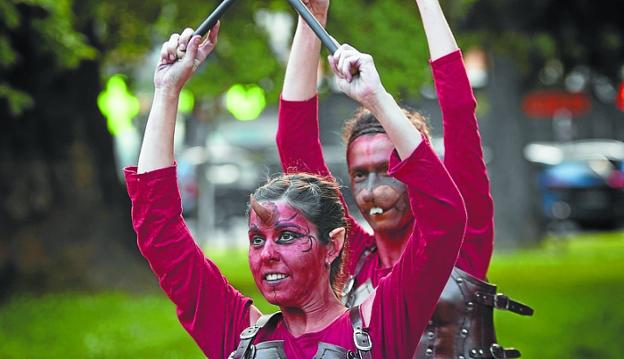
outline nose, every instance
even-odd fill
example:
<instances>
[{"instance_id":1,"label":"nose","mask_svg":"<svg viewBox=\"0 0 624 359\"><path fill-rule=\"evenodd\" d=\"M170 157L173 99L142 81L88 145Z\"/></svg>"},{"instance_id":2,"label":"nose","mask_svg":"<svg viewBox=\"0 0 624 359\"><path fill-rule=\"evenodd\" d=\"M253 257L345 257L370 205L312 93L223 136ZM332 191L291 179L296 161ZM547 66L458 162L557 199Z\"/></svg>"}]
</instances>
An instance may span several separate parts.
<instances>
[{"instance_id":1,"label":"nose","mask_svg":"<svg viewBox=\"0 0 624 359\"><path fill-rule=\"evenodd\" d=\"M279 254L277 250L276 245L272 240L267 240L264 245L260 254L261 260L267 262L274 261L278 261L279 259Z\"/></svg>"},{"instance_id":2,"label":"nose","mask_svg":"<svg viewBox=\"0 0 624 359\"><path fill-rule=\"evenodd\" d=\"M370 173L367 179L366 184L362 190L361 193L361 197L363 201L368 202L369 202L373 201L373 196L374 198L373 192L377 184L377 175L374 173Z\"/></svg>"}]
</instances>

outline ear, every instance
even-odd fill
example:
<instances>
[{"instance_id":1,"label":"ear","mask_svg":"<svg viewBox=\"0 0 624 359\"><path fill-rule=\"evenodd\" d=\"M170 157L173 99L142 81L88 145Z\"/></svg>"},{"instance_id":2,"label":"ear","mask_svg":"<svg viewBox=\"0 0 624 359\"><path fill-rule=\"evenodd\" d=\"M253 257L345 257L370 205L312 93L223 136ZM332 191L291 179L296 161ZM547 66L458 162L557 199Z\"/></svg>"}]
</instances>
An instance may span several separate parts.
<instances>
[{"instance_id":1,"label":"ear","mask_svg":"<svg viewBox=\"0 0 624 359\"><path fill-rule=\"evenodd\" d=\"M332 263L338 256L340 252L343 247L345 239L346 229L343 227L339 227L334 229L329 233L330 240L327 256L328 263Z\"/></svg>"}]
</instances>

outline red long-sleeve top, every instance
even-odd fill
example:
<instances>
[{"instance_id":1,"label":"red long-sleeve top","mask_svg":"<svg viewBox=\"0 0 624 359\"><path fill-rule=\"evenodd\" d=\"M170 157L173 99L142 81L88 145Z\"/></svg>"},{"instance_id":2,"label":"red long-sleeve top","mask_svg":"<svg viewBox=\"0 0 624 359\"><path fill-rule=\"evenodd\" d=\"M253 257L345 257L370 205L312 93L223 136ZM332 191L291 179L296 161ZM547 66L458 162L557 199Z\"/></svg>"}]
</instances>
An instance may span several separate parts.
<instances>
[{"instance_id":1,"label":"red long-sleeve top","mask_svg":"<svg viewBox=\"0 0 624 359\"><path fill-rule=\"evenodd\" d=\"M390 161L389 173L407 185L412 212L420 224L411 233L405 252L392 273L380 280L372 307L371 318L368 329L373 347L372 352L374 358L409 358L415 350L417 342L413 339L419 337L429 319L454 264L464 235L466 216L462 199L455 185L427 142L423 141L407 159L401 162L395 152ZM183 219L181 202L177 185L175 167L173 166L137 175L135 167L125 169L128 193L132 202L132 220L140 250L158 279L160 285L176 306L179 320L209 359L225 358L237 347L240 333L250 325L249 308L251 301L233 288L221 274L217 266L204 256L194 241ZM281 320L274 329L261 330L255 341L283 340L286 356L292 359L312 358L320 341L355 351L352 328L347 314L343 315L323 330L294 337ZM409 281L420 285L402 285Z\"/></svg>"},{"instance_id":2,"label":"red long-sleeve top","mask_svg":"<svg viewBox=\"0 0 624 359\"><path fill-rule=\"evenodd\" d=\"M430 63L442 114L445 146L444 164L463 196L468 216L465 237L455 266L480 279L485 279L493 251L494 240L493 203L481 146L481 142L475 110L476 102L466 72L462 58L461 51L457 50ZM318 120L318 100L316 96L306 101L292 101L280 100L278 129L276 139L283 170L287 172L305 172L331 176L324 160L320 142ZM351 250L347 267L352 273L363 251L375 244L374 237L363 229L350 214L349 219L351 231L349 237ZM388 274L391 268L382 268L378 252L373 252L367 259L356 279L358 283L363 283L369 278L375 287L381 278Z\"/></svg>"}]
</instances>

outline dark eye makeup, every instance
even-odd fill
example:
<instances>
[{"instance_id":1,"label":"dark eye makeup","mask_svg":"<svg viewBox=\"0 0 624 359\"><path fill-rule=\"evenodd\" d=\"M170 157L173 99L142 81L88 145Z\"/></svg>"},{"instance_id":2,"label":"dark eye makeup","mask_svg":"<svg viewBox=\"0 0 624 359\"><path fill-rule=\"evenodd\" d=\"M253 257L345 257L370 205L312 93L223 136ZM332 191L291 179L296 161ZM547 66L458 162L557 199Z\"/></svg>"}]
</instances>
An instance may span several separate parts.
<instances>
[{"instance_id":1,"label":"dark eye makeup","mask_svg":"<svg viewBox=\"0 0 624 359\"><path fill-rule=\"evenodd\" d=\"M285 245L292 244L297 240L306 236L306 234L300 233L290 230L285 230L280 233L278 238L275 241L275 243ZM265 244L266 238L259 234L250 234L250 245L254 247L259 247Z\"/></svg>"},{"instance_id":2,"label":"dark eye makeup","mask_svg":"<svg viewBox=\"0 0 624 359\"><path fill-rule=\"evenodd\" d=\"M289 244L295 241L300 238L304 237L306 235L299 233L295 232L286 230L286 231L281 232L278 239L275 243L284 244Z\"/></svg>"}]
</instances>

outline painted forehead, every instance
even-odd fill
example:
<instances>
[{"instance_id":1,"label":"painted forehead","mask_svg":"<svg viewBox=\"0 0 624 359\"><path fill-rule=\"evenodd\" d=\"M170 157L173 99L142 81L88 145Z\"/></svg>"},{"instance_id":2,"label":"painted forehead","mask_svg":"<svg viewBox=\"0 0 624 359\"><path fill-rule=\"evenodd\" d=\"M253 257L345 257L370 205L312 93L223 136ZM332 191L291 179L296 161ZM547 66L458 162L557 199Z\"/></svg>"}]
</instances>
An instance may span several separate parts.
<instances>
[{"instance_id":1,"label":"painted forehead","mask_svg":"<svg viewBox=\"0 0 624 359\"><path fill-rule=\"evenodd\" d=\"M302 213L284 201L270 202L269 200L258 203L265 208L271 211L272 215L270 224L262 220L253 209L250 212L250 229L257 229L276 228L291 227L300 228L307 231L311 230L316 227L304 217Z\"/></svg>"},{"instance_id":2,"label":"painted forehead","mask_svg":"<svg viewBox=\"0 0 624 359\"><path fill-rule=\"evenodd\" d=\"M394 146L386 134L373 134L369 135L360 136L351 143L348 149L347 158L350 167L354 167L374 163L384 163L388 162L391 154L394 149Z\"/></svg>"}]
</instances>

